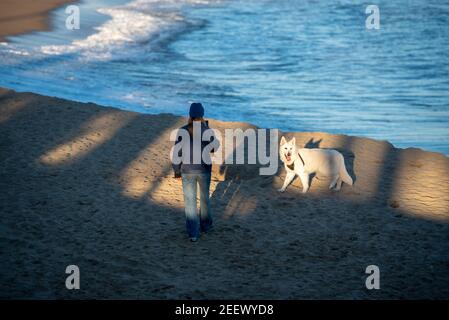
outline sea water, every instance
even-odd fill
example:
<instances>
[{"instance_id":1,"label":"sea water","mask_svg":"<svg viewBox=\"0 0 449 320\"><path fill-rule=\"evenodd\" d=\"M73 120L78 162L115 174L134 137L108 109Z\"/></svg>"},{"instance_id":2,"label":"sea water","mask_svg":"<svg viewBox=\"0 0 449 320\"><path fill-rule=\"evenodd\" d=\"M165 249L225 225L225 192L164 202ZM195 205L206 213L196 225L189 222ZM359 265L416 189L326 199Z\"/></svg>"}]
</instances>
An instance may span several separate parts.
<instances>
[{"instance_id":1,"label":"sea water","mask_svg":"<svg viewBox=\"0 0 449 320\"><path fill-rule=\"evenodd\" d=\"M268 128L279 128L285 131L317 131L370 137L389 141L398 147L416 147L449 154L449 1L420 0L376 1L380 15L380 29L366 29L365 21L369 15L365 11L368 3L360 1L264 0L165 0L111 0L85 1L77 2L80 9L80 30L67 30L65 22L68 15L62 7L51 14L52 30L9 38L7 43L0 43L0 86L85 102L91 102L146 113L169 112L186 116L190 102L201 101L206 109L206 117L225 120L244 121Z\"/></svg>"}]
</instances>

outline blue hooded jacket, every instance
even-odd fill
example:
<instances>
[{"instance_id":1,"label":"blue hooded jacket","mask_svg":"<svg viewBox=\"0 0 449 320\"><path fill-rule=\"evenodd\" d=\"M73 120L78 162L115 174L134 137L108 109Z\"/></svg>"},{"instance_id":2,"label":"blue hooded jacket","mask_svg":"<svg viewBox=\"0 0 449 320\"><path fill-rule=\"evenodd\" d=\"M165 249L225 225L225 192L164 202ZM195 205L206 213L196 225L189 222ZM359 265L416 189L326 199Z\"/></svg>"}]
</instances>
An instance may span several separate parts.
<instances>
[{"instance_id":1,"label":"blue hooded jacket","mask_svg":"<svg viewBox=\"0 0 449 320\"><path fill-rule=\"evenodd\" d=\"M193 137L189 135L190 141L189 145L190 147L190 162L188 163L172 164L176 176L184 173L186 174L191 173L206 173L211 174L212 165L206 163L202 157L202 154L205 147L212 143L215 144L213 149L211 149L211 152L215 152L218 148L219 142L213 134L209 141L201 141L201 151L201 163L193 164ZM207 121L201 123L201 138L204 132L209 128ZM174 146L182 142L182 137L178 132L178 136ZM189 125L186 125L182 127L179 129L188 131ZM181 157L183 156L182 151L182 147L178 152L178 156Z\"/></svg>"}]
</instances>

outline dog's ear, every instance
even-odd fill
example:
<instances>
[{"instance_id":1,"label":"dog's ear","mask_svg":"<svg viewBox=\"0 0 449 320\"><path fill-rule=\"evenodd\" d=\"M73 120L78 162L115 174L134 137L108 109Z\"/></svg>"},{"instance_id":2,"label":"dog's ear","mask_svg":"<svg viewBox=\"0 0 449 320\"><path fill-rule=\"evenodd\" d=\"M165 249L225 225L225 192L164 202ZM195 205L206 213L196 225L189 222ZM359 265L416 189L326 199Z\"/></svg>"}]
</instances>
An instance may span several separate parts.
<instances>
[{"instance_id":1,"label":"dog's ear","mask_svg":"<svg viewBox=\"0 0 449 320\"><path fill-rule=\"evenodd\" d=\"M296 137L292 138L290 142L292 145L296 145L296 138L294 138Z\"/></svg>"},{"instance_id":2,"label":"dog's ear","mask_svg":"<svg viewBox=\"0 0 449 320\"><path fill-rule=\"evenodd\" d=\"M282 136L280 141L280 145L284 145L286 142L287 144L287 142L284 136Z\"/></svg>"}]
</instances>

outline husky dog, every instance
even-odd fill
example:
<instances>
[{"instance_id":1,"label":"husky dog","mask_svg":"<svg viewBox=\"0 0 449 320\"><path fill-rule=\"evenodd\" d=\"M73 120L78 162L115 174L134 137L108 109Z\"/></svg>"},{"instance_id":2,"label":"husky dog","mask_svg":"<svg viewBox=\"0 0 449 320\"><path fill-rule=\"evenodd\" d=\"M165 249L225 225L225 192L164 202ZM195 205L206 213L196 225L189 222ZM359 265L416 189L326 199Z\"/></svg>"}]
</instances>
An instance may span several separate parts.
<instances>
[{"instance_id":1,"label":"husky dog","mask_svg":"<svg viewBox=\"0 0 449 320\"><path fill-rule=\"evenodd\" d=\"M277 191L284 192L296 175L299 175L303 188L303 193L307 192L309 188L309 175L314 173L318 176L331 177L332 179L329 189L335 188L337 191L341 189L342 181L352 186L353 182L346 169L343 155L336 150L326 149L308 149L306 148L296 149L296 139L294 138L288 142L283 136L280 142L280 147L279 151L281 160L284 164L287 173L285 179L283 186Z\"/></svg>"}]
</instances>

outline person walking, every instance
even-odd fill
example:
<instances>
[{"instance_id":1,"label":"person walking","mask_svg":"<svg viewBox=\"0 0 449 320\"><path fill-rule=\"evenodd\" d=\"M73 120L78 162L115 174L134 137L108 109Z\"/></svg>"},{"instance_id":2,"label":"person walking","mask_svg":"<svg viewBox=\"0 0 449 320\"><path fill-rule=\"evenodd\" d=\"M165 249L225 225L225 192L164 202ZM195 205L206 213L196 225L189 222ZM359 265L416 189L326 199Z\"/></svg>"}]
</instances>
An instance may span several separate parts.
<instances>
[{"instance_id":1,"label":"person walking","mask_svg":"<svg viewBox=\"0 0 449 320\"><path fill-rule=\"evenodd\" d=\"M198 241L201 232L207 233L212 227L212 215L211 215L209 194L212 168L210 153L203 154L203 149L211 143L216 144L210 149L213 153L217 148L217 140L213 134L208 141L202 141L203 133L209 129L208 121L204 120L204 108L201 103L192 103L190 107L188 124L179 129L178 136L172 153L177 153L179 159L183 159L178 163L173 163L173 166L175 178L181 178L184 198L186 225L187 231L190 241L194 242ZM199 185L200 203L199 213L197 211L197 193Z\"/></svg>"}]
</instances>

